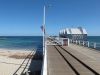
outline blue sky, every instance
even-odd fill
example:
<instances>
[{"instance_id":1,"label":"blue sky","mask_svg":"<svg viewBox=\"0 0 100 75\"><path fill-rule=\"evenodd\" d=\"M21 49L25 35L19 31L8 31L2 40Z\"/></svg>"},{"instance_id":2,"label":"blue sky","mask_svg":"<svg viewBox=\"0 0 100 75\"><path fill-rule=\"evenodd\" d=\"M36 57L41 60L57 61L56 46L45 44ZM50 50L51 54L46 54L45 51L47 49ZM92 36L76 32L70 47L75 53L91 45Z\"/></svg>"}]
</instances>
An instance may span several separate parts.
<instances>
[{"instance_id":1,"label":"blue sky","mask_svg":"<svg viewBox=\"0 0 100 75\"><path fill-rule=\"evenodd\" d=\"M40 27L43 23L43 9L44 3L46 6L46 30L47 34L54 35L58 35L59 30L65 28L69 27L68 28L81 26L87 30L88 34L89 35L100 36L100 0L0 0L0 36L21 35L26 35L30 36L37 35L42 35L42 33Z\"/></svg>"}]
</instances>

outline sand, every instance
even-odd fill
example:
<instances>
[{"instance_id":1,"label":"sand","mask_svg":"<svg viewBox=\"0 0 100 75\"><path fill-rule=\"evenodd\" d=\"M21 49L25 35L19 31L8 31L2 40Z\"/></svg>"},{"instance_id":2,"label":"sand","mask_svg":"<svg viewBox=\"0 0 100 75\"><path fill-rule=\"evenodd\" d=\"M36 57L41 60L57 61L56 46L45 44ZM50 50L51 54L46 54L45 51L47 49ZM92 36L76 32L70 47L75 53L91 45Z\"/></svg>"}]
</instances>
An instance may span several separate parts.
<instances>
[{"instance_id":1,"label":"sand","mask_svg":"<svg viewBox=\"0 0 100 75\"><path fill-rule=\"evenodd\" d=\"M13 75L13 74L19 67L23 61L26 57L31 51L27 51L17 50L12 50L4 49L0 49L0 75ZM23 66L24 68L25 63ZM28 59L27 58L27 60L28 60ZM27 61L26 60L26 62L27 62Z\"/></svg>"}]
</instances>

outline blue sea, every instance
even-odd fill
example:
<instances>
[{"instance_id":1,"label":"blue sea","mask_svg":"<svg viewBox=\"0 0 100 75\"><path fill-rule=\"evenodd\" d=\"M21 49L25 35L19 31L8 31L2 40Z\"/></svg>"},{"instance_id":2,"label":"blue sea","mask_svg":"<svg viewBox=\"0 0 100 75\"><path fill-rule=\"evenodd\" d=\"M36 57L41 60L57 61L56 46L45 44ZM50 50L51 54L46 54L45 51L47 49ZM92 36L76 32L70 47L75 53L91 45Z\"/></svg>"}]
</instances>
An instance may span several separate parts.
<instances>
[{"instance_id":1,"label":"blue sea","mask_svg":"<svg viewBox=\"0 0 100 75\"><path fill-rule=\"evenodd\" d=\"M100 43L100 36L88 36L88 39L87 37L88 41L93 42Z\"/></svg>"},{"instance_id":2,"label":"blue sea","mask_svg":"<svg viewBox=\"0 0 100 75\"><path fill-rule=\"evenodd\" d=\"M0 48L6 48L12 50L16 49L17 50L33 50L33 48L34 48L39 51L42 51L42 45L43 39L42 41L42 36L0 36ZM93 42L100 43L100 36L88 36L88 41Z\"/></svg>"},{"instance_id":3,"label":"blue sea","mask_svg":"<svg viewBox=\"0 0 100 75\"><path fill-rule=\"evenodd\" d=\"M100 36L88 36L87 40L89 41L89 46L90 48L94 48L94 44L96 43L96 49L99 50L100 50Z\"/></svg>"},{"instance_id":4,"label":"blue sea","mask_svg":"<svg viewBox=\"0 0 100 75\"><path fill-rule=\"evenodd\" d=\"M42 41L42 36L0 36L0 48L6 48L12 50L16 49L17 50L33 50L33 48L37 50L41 50L42 52L42 43L43 39Z\"/></svg>"}]
</instances>

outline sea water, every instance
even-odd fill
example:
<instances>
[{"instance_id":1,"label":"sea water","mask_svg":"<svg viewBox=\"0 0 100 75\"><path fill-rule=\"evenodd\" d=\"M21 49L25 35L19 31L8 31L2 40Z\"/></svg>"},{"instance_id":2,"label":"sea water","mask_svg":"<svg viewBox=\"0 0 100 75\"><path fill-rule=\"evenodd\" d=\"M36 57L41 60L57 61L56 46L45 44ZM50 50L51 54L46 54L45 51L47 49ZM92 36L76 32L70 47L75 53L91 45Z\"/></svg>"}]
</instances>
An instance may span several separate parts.
<instances>
[{"instance_id":1,"label":"sea water","mask_svg":"<svg viewBox=\"0 0 100 75\"><path fill-rule=\"evenodd\" d=\"M89 42L89 46L90 48L94 48L94 44L95 44L95 48L98 50L100 50L100 36L88 36L88 38L87 38Z\"/></svg>"},{"instance_id":2,"label":"sea water","mask_svg":"<svg viewBox=\"0 0 100 75\"><path fill-rule=\"evenodd\" d=\"M12 50L16 49L17 50L33 50L34 49L43 51L42 50L42 45L43 39L42 41L42 36L0 36L0 48L3 48Z\"/></svg>"},{"instance_id":3,"label":"sea water","mask_svg":"<svg viewBox=\"0 0 100 75\"><path fill-rule=\"evenodd\" d=\"M88 36L87 38L89 42L91 42L100 43L100 36Z\"/></svg>"},{"instance_id":4,"label":"sea water","mask_svg":"<svg viewBox=\"0 0 100 75\"><path fill-rule=\"evenodd\" d=\"M31 50L35 49L39 51L42 51L43 47L43 40L42 36L0 36L0 48L4 48L12 50L16 50L14 49L19 50ZM100 36L88 36L88 38L87 38L89 42L91 42L100 43Z\"/></svg>"}]
</instances>

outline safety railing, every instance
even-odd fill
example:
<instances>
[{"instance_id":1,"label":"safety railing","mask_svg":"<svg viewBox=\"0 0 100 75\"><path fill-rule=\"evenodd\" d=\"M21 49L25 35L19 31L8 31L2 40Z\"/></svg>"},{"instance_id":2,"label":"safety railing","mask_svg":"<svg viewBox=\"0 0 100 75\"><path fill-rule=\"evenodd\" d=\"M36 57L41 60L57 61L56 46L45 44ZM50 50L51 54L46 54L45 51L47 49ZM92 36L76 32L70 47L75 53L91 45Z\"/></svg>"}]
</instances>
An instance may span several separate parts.
<instances>
[{"instance_id":1,"label":"safety railing","mask_svg":"<svg viewBox=\"0 0 100 75\"><path fill-rule=\"evenodd\" d=\"M70 43L72 43L86 47L87 47L100 50L100 43L87 41L77 40L71 40L70 38Z\"/></svg>"}]
</instances>

